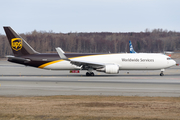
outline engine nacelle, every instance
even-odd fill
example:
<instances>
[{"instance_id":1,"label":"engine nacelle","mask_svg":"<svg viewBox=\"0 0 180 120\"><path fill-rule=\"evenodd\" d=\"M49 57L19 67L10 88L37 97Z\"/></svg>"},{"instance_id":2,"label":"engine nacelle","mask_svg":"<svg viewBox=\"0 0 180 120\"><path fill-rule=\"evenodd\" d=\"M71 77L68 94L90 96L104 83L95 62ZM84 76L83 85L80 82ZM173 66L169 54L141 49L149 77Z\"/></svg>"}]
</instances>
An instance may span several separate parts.
<instances>
[{"instance_id":1,"label":"engine nacelle","mask_svg":"<svg viewBox=\"0 0 180 120\"><path fill-rule=\"evenodd\" d=\"M104 68L100 69L95 69L100 72L104 72L108 74L115 74L119 73L119 66L117 65L106 65Z\"/></svg>"}]
</instances>

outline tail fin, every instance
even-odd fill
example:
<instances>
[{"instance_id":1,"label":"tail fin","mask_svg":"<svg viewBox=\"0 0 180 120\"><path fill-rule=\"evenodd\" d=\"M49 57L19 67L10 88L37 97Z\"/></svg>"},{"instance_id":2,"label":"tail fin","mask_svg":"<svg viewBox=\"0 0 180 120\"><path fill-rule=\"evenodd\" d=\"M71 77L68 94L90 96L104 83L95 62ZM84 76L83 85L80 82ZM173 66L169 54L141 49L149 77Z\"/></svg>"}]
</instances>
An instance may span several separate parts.
<instances>
[{"instance_id":1,"label":"tail fin","mask_svg":"<svg viewBox=\"0 0 180 120\"><path fill-rule=\"evenodd\" d=\"M32 54L36 54L39 53L35 51L24 39L20 36L10 27L3 27L5 31L7 37L12 50L15 57L25 56L26 55Z\"/></svg>"},{"instance_id":2,"label":"tail fin","mask_svg":"<svg viewBox=\"0 0 180 120\"><path fill-rule=\"evenodd\" d=\"M131 41L129 41L130 53L136 53L133 48Z\"/></svg>"}]
</instances>

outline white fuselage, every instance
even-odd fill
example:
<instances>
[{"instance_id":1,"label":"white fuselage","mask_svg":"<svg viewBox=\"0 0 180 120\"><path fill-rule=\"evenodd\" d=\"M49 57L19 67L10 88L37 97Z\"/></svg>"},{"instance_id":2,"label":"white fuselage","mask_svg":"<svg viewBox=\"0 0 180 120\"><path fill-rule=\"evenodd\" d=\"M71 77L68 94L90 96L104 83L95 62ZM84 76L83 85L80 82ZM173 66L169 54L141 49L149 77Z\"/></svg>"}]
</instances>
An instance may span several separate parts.
<instances>
[{"instance_id":1,"label":"white fuselage","mask_svg":"<svg viewBox=\"0 0 180 120\"><path fill-rule=\"evenodd\" d=\"M165 69L170 67L176 64L176 62L168 56L167 56L163 54L158 54L144 53L140 53L134 54L128 53L122 54L122 53L120 54L109 54L93 55L85 56L70 58L69 59L77 61L87 61L97 63L102 63L106 65L109 64L114 64L118 65L120 70L154 70ZM59 60L57 61L51 62L51 63L43 67L45 68L43 69L60 70L68 70L81 69L80 67L71 64L70 61L63 60Z\"/></svg>"}]
</instances>

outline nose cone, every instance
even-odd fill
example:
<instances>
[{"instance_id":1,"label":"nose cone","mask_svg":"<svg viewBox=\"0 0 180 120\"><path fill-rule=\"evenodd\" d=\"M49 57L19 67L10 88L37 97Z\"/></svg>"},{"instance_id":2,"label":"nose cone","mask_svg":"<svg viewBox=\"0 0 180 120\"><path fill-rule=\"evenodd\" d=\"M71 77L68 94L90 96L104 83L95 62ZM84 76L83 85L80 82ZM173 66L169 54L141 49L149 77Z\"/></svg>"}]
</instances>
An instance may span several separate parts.
<instances>
[{"instance_id":1,"label":"nose cone","mask_svg":"<svg viewBox=\"0 0 180 120\"><path fill-rule=\"evenodd\" d=\"M176 61L174 60L173 59L171 63L172 65L172 66L176 65Z\"/></svg>"}]
</instances>

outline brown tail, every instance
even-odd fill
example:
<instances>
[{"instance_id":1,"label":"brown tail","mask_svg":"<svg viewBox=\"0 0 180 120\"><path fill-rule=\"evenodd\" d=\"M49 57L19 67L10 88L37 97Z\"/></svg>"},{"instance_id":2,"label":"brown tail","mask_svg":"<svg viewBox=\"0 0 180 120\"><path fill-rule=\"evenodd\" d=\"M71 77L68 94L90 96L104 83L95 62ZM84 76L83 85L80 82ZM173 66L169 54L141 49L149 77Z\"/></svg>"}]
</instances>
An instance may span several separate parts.
<instances>
[{"instance_id":1,"label":"brown tail","mask_svg":"<svg viewBox=\"0 0 180 120\"><path fill-rule=\"evenodd\" d=\"M27 55L31 54L35 54L39 53L35 51L24 39L20 36L10 27L4 27L5 32L8 39L10 45L12 49L14 56L18 57Z\"/></svg>"}]
</instances>

